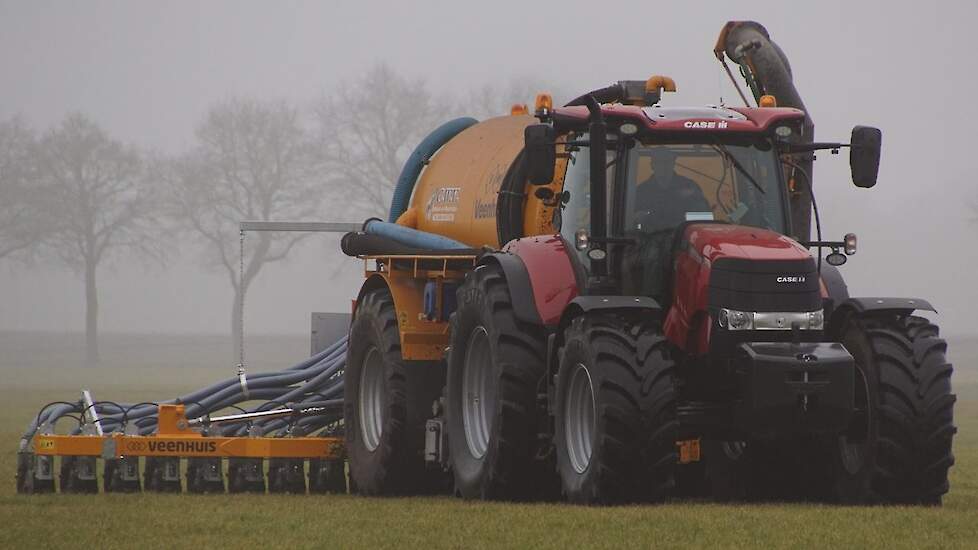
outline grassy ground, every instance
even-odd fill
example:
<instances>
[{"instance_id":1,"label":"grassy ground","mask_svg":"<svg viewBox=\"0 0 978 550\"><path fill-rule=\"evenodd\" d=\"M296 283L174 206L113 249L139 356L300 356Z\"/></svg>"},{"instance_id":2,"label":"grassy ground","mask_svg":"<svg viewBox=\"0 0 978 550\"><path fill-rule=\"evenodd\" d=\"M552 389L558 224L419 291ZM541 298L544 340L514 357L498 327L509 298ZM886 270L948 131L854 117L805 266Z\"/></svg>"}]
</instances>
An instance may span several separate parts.
<instances>
[{"instance_id":1,"label":"grassy ground","mask_svg":"<svg viewBox=\"0 0 978 550\"><path fill-rule=\"evenodd\" d=\"M960 430L955 442L956 465L952 470L952 488L942 508L875 507L859 508L797 504L727 505L694 502L638 507L587 508L548 504L500 504L470 503L450 498L379 499L333 496L59 495L23 496L14 494L15 448L25 425L40 406L52 400L76 397L81 387L92 389L97 398L121 400L166 399L234 373L223 338L107 336L104 340L104 366L93 370L76 366L80 341L76 337L0 333L0 481L0 547L37 548L319 547L417 547L458 548L507 547L644 547L801 548L824 547L908 548L978 548L978 340L952 339L950 356L955 365L956 423ZM309 344L302 338L249 339L249 362L253 372L284 366L305 356Z\"/></svg>"}]
</instances>

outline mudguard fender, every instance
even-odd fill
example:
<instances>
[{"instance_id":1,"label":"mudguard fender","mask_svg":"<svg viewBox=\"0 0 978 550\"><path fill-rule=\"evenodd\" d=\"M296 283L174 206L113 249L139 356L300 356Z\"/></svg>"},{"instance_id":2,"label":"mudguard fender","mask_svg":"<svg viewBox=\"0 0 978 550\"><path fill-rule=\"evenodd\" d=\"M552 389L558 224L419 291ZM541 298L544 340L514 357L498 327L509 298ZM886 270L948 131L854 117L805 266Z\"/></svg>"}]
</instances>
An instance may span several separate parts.
<instances>
[{"instance_id":1,"label":"mudguard fender","mask_svg":"<svg viewBox=\"0 0 978 550\"><path fill-rule=\"evenodd\" d=\"M493 262L500 266L506 278L517 318L523 321L540 325L553 326L558 324L566 307L579 293L578 280L565 244L558 234L516 239L510 242L500 251L482 255L479 264Z\"/></svg>"},{"instance_id":2,"label":"mudguard fender","mask_svg":"<svg viewBox=\"0 0 978 550\"><path fill-rule=\"evenodd\" d=\"M852 314L891 312L897 314L908 315L918 310L929 311L936 313L938 311L926 300L915 298L871 297L858 297L856 298L849 298L837 305L834 309L828 321L828 334L839 336L846 321Z\"/></svg>"}]
</instances>

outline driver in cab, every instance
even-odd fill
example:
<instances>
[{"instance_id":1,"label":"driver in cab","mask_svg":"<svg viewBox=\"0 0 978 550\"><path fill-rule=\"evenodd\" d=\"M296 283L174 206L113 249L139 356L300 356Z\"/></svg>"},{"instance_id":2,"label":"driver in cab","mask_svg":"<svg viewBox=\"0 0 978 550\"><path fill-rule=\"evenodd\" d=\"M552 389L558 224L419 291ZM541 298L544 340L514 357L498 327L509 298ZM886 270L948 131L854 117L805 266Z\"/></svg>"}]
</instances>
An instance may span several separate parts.
<instances>
[{"instance_id":1,"label":"driver in cab","mask_svg":"<svg viewBox=\"0 0 978 550\"><path fill-rule=\"evenodd\" d=\"M673 228L686 221L686 213L691 212L711 212L712 208L698 185L690 179L675 173L676 153L668 149L660 147L653 149L651 156L653 173L650 178L638 185L635 197L637 211L642 212L641 222L643 231L653 231ZM652 227L643 227L648 223Z\"/></svg>"},{"instance_id":2,"label":"driver in cab","mask_svg":"<svg viewBox=\"0 0 978 550\"><path fill-rule=\"evenodd\" d=\"M628 291L657 298L662 304L667 303L668 262L674 229L687 220L687 212L712 213L712 208L698 185L690 179L675 173L675 167L677 156L675 152L663 147L656 147L651 154L653 175L636 187L634 198L637 215L634 228L642 235L634 255L626 256L624 279Z\"/></svg>"}]
</instances>

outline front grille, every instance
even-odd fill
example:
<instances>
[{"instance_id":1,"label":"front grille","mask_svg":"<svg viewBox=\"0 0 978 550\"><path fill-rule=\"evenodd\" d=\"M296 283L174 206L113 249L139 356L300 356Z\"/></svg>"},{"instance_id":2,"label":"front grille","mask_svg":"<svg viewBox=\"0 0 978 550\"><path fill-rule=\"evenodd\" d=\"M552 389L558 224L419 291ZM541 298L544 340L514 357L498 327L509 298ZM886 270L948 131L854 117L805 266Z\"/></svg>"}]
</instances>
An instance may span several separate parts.
<instances>
[{"instance_id":1,"label":"front grille","mask_svg":"<svg viewBox=\"0 0 978 550\"><path fill-rule=\"evenodd\" d=\"M766 312L803 312L814 311L822 308L818 275L812 258L797 260L750 260L731 258L722 258L715 261L711 270L709 289L709 305L713 308L721 307L743 311Z\"/></svg>"}]
</instances>

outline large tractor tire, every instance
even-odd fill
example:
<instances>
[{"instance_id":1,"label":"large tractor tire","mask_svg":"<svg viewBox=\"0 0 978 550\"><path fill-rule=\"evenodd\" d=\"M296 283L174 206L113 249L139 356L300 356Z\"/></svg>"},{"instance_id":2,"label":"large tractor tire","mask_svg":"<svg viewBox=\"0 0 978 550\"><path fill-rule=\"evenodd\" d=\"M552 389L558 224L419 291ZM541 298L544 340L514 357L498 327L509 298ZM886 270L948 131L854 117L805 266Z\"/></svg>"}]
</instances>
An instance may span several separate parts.
<instances>
[{"instance_id":1,"label":"large tractor tire","mask_svg":"<svg viewBox=\"0 0 978 550\"><path fill-rule=\"evenodd\" d=\"M604 504L643 501L660 501L670 495L674 486L678 458L676 444L678 432L675 366L658 322L645 319L632 319L611 313L591 313L575 318L565 331L556 383L555 424L555 441L558 469L565 497L572 502L584 504Z\"/></svg>"},{"instance_id":2,"label":"large tractor tire","mask_svg":"<svg viewBox=\"0 0 978 550\"><path fill-rule=\"evenodd\" d=\"M534 460L539 444L537 437L540 422L545 418L538 408L538 395L545 370L545 335L541 327L525 323L516 318L509 289L502 271L497 265L481 265L468 275L456 294L458 306L451 319L451 342L448 358L446 413L450 463L454 477L456 495L469 499L518 500L538 496L546 490L553 473L547 476L541 460Z\"/></svg>"},{"instance_id":3,"label":"large tractor tire","mask_svg":"<svg viewBox=\"0 0 978 550\"><path fill-rule=\"evenodd\" d=\"M947 471L954 462L952 452L954 395L950 392L952 367L946 360L946 342L938 336L938 327L921 317L891 314L853 316L843 329L842 342L854 357L856 364L856 416L850 430L832 446L835 494L842 502L938 505L949 488Z\"/></svg>"},{"instance_id":4,"label":"large tractor tire","mask_svg":"<svg viewBox=\"0 0 978 550\"><path fill-rule=\"evenodd\" d=\"M351 491L367 495L415 494L429 492L437 485L437 472L426 471L424 457L425 422L432 414L432 404L439 396L444 384L444 370L438 363L408 362L402 359L399 331L395 307L389 291L383 288L371 291L361 299L351 328L344 384L344 408L346 449L348 454Z\"/></svg>"}]
</instances>

